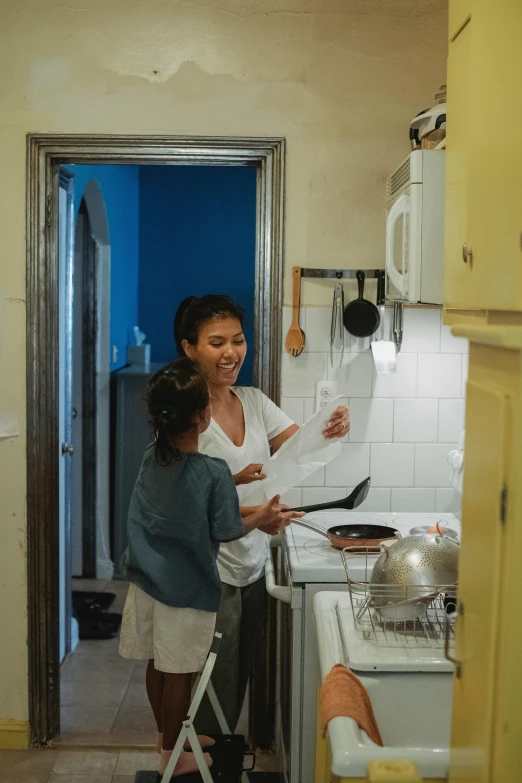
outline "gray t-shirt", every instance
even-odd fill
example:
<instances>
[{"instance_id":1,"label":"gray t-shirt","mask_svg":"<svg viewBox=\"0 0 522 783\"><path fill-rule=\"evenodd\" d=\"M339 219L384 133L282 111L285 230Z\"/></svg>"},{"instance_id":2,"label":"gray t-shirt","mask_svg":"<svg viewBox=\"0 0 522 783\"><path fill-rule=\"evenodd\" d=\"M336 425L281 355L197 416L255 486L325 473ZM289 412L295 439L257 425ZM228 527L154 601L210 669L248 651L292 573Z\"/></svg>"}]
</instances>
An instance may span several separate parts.
<instances>
[{"instance_id":1,"label":"gray t-shirt","mask_svg":"<svg viewBox=\"0 0 522 783\"><path fill-rule=\"evenodd\" d=\"M122 557L122 566L125 577L157 600L169 606L194 608L214 612L218 610L221 594L221 582L216 563L220 542L237 539L245 534L240 514L238 498L232 475L225 461L198 453L182 453L180 459L174 459L167 465L158 464L153 443L146 449L138 477L131 498L128 516L128 548Z\"/></svg>"}]
</instances>

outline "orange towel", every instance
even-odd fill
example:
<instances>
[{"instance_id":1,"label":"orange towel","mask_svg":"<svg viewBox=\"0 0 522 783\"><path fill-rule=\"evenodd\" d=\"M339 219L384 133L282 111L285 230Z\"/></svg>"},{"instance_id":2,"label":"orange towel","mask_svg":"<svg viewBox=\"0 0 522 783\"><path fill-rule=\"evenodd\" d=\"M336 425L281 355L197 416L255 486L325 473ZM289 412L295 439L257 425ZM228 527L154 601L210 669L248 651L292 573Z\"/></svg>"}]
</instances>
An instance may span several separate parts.
<instances>
[{"instance_id":1,"label":"orange towel","mask_svg":"<svg viewBox=\"0 0 522 783\"><path fill-rule=\"evenodd\" d=\"M342 716L349 717L356 721L359 727L366 732L370 739L376 744L383 746L383 744L369 697L365 687L354 673L342 664L336 664L324 679L321 687L320 698L320 718L323 734L325 735L328 723L332 718Z\"/></svg>"}]
</instances>

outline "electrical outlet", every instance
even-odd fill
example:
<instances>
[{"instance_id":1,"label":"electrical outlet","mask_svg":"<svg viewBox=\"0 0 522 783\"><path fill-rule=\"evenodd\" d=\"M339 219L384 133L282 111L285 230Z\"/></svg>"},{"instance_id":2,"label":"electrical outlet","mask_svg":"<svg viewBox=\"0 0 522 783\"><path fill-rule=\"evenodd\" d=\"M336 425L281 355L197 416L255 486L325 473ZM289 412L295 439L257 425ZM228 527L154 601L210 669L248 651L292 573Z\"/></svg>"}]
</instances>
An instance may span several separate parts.
<instances>
[{"instance_id":1,"label":"electrical outlet","mask_svg":"<svg viewBox=\"0 0 522 783\"><path fill-rule=\"evenodd\" d=\"M118 349L117 345L113 345L112 348L112 363L114 364L118 362Z\"/></svg>"},{"instance_id":2,"label":"electrical outlet","mask_svg":"<svg viewBox=\"0 0 522 783\"><path fill-rule=\"evenodd\" d=\"M333 381L318 381L316 388L316 411L323 407L334 398L337 396L337 383Z\"/></svg>"}]
</instances>

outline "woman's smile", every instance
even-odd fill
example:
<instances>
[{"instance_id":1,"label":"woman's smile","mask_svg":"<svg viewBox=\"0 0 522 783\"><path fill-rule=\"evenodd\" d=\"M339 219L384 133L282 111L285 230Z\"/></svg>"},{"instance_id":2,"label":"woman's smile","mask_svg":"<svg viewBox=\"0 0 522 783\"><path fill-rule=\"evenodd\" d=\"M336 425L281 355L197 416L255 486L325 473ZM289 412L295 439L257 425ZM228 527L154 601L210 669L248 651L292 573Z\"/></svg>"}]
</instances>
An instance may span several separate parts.
<instances>
[{"instance_id":1,"label":"woman's smile","mask_svg":"<svg viewBox=\"0 0 522 783\"><path fill-rule=\"evenodd\" d=\"M230 363L225 363L217 364L216 366L219 371L222 372L228 373L233 372L238 368L238 361Z\"/></svg>"}]
</instances>

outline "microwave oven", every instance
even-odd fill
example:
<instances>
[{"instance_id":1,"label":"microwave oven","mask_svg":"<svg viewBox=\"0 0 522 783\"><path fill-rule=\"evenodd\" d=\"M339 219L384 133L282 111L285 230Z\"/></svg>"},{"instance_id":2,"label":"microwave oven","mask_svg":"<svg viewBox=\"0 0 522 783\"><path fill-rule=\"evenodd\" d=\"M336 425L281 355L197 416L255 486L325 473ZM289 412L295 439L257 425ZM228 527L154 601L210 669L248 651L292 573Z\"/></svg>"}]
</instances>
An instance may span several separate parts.
<instances>
[{"instance_id":1,"label":"microwave oven","mask_svg":"<svg viewBox=\"0 0 522 783\"><path fill-rule=\"evenodd\" d=\"M386 255L387 297L413 303L443 304L445 154L445 150L414 150L387 180Z\"/></svg>"}]
</instances>

